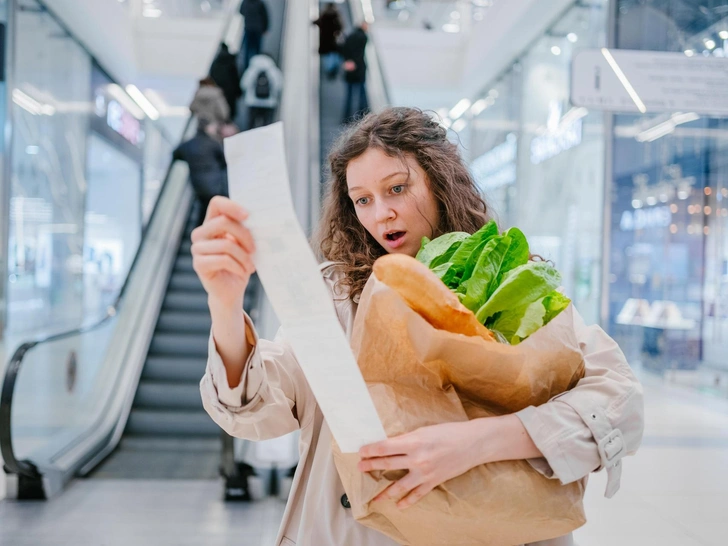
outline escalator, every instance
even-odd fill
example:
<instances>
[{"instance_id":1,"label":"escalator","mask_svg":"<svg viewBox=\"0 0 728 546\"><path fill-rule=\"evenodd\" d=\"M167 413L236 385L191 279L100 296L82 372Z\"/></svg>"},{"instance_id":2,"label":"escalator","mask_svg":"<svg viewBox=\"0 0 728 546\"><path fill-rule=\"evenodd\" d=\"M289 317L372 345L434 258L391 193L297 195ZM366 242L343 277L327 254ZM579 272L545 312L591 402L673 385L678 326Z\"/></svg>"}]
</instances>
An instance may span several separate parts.
<instances>
[{"instance_id":1,"label":"escalator","mask_svg":"<svg viewBox=\"0 0 728 546\"><path fill-rule=\"evenodd\" d=\"M199 381L205 371L211 325L206 293L192 266L190 235L198 215L196 202L188 217L139 383L124 434L115 452L93 471L91 477L107 479L213 479L219 476L222 453L221 431L203 409L199 392ZM255 318L255 305L256 283L252 283L245 297L244 309Z\"/></svg>"},{"instance_id":2,"label":"escalator","mask_svg":"<svg viewBox=\"0 0 728 546\"><path fill-rule=\"evenodd\" d=\"M198 383L204 373L210 327L206 296L191 264L190 235L197 214L185 164L177 162L170 167L137 254L118 296L101 321L95 320L69 332L24 343L16 351L7 368L0 397L0 446L8 479L8 496L18 498L52 498L76 477L127 479L215 479L222 473L228 483L227 496L245 468L235 460L232 442L202 409ZM320 81L313 28L308 17L316 0L307 3L271 2L284 22L277 41L272 35L267 50L279 59L286 83L280 114L286 125L286 144L294 204L306 231L314 224L320 201L321 160L338 131L343 105L343 81ZM264 338L274 335L276 324L259 284L251 283L244 305ZM372 44L368 53L368 87L370 104L376 110L387 104ZM360 0L342 5L355 23L362 19ZM193 135L194 123L190 119L183 140Z\"/></svg>"}]
</instances>

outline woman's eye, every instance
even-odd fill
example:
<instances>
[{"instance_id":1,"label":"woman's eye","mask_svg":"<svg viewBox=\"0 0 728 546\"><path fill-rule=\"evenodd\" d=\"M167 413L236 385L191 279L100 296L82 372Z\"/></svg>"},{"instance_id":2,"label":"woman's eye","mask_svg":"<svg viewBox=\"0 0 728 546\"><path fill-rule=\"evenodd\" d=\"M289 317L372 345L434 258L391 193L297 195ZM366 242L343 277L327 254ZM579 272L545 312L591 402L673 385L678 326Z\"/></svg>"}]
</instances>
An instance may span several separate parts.
<instances>
[{"instance_id":1,"label":"woman's eye","mask_svg":"<svg viewBox=\"0 0 728 546\"><path fill-rule=\"evenodd\" d=\"M396 185L398 186L394 186L391 191L395 194L399 194L403 193L404 189L404 185Z\"/></svg>"},{"instance_id":2,"label":"woman's eye","mask_svg":"<svg viewBox=\"0 0 728 546\"><path fill-rule=\"evenodd\" d=\"M356 202L357 205L365 205L368 203L368 199L370 198L364 197L357 199Z\"/></svg>"}]
</instances>

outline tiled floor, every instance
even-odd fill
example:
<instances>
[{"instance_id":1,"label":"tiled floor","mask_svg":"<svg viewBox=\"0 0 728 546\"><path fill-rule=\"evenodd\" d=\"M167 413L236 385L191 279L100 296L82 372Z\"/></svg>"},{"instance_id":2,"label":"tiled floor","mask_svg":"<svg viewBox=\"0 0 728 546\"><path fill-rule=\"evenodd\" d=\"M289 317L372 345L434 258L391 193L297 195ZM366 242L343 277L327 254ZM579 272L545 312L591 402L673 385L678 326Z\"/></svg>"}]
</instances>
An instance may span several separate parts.
<instances>
[{"instance_id":1,"label":"tiled floor","mask_svg":"<svg viewBox=\"0 0 728 546\"><path fill-rule=\"evenodd\" d=\"M606 477L603 472L591 478L586 496L587 524L575 533L577 546L728 546L728 401L671 387L656 379L645 376L646 426L644 443L637 456L625 459L621 491L611 500L603 498ZM130 545L231 545L272 546L284 504L273 499L253 504L227 504L221 501L221 483L217 481L122 481L95 479L77 481L60 497L48 503L21 503L0 500L0 546Z\"/></svg>"},{"instance_id":2,"label":"tiled floor","mask_svg":"<svg viewBox=\"0 0 728 546\"><path fill-rule=\"evenodd\" d=\"M284 507L284 502L272 498L256 504L222 502L222 483L218 481L153 481L92 479L75 481L62 496L50 502L0 502L0 545L7 546L265 546L273 545Z\"/></svg>"}]
</instances>

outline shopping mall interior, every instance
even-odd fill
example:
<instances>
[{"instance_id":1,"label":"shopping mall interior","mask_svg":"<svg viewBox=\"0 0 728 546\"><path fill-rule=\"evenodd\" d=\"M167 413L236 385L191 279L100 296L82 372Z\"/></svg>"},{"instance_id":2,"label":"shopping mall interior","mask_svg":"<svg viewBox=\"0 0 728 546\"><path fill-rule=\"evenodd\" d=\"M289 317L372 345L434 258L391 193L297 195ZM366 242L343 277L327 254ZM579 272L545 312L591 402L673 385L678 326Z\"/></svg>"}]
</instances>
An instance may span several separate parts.
<instances>
[{"instance_id":1,"label":"shopping mall interior","mask_svg":"<svg viewBox=\"0 0 728 546\"><path fill-rule=\"evenodd\" d=\"M306 238L314 235L331 175L330 150L361 116L395 107L417 107L447 133L501 230L517 227L527 236L530 253L559 269L561 289L588 325L597 324L618 344L644 396L644 428L637 451L609 466L601 443L591 440L603 463L590 476L582 498L586 519L569 535L520 542L549 546L723 546L728 543L728 283L728 0L177 0L0 0L0 335L0 545L117 545L386 546L393 534L322 535L305 531L316 513L300 514L290 492L308 471L306 428L258 441L228 434L201 398L211 341L211 303L197 272L191 237L208 205L195 182L196 168L185 144L204 137L223 166L235 140L280 126L293 212ZM283 318L261 267L246 289L242 305L261 340L274 339ZM363 527L364 511L338 483L332 506L321 500L321 520L334 509L351 526ZM622 485L612 499L604 497L607 486L618 468ZM481 535L467 544L510 546L514 543ZM331 20L339 24L329 45L324 39ZM235 201L233 170L225 178ZM255 72L265 62L271 72Z\"/></svg>"}]
</instances>

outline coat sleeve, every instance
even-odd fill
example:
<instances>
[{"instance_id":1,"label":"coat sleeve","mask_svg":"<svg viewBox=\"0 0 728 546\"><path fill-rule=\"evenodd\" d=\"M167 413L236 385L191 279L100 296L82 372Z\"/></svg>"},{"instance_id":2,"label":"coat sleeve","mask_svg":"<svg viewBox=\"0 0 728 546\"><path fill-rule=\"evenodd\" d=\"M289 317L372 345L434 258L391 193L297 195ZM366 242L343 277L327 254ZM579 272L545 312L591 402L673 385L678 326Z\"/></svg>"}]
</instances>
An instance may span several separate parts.
<instances>
[{"instance_id":1,"label":"coat sleeve","mask_svg":"<svg viewBox=\"0 0 728 546\"><path fill-rule=\"evenodd\" d=\"M233 389L229 386L224 365L215 345L214 337L210 336L207 368L200 384L203 406L215 422L231 436L252 440L261 440L279 437L304 426L313 416L313 411L307 416L304 409L311 407L312 394L290 346L285 341L280 330L273 342L258 339L250 319L246 314L246 323L250 342L254 347L244 369L239 385Z\"/></svg>"},{"instance_id":2,"label":"coat sleeve","mask_svg":"<svg viewBox=\"0 0 728 546\"><path fill-rule=\"evenodd\" d=\"M585 375L574 388L553 398L539 407L529 407L517 413L527 431L544 457L528 461L534 468L546 477L560 480L564 485L583 478L592 472L606 468L609 476L606 496L610 497L618 490L622 456L636 453L642 439L644 419L643 391L617 343L596 325L587 326L574 309L574 327L585 361Z\"/></svg>"}]
</instances>

